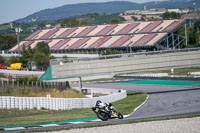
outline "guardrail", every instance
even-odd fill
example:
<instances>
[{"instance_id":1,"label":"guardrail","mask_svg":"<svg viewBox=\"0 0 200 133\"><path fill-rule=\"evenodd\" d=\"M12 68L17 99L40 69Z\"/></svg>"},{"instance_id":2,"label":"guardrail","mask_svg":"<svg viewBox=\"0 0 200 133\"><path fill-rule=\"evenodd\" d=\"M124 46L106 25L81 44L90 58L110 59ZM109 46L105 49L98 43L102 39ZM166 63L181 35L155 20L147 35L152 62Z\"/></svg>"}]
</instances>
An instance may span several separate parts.
<instances>
[{"instance_id":1,"label":"guardrail","mask_svg":"<svg viewBox=\"0 0 200 133\"><path fill-rule=\"evenodd\" d=\"M59 65L63 63L78 62L90 61L103 60L109 59L120 58L135 57L136 55L136 57L144 55L146 56L151 55L159 55L173 53L183 52L200 51L200 48L188 48L186 49L182 49L166 50L159 51L143 52L131 53L123 54L107 55L100 55L97 57L81 58L83 59L79 58L78 58L71 60L66 61L62 59L52 59L50 62L51 65Z\"/></svg>"},{"instance_id":2,"label":"guardrail","mask_svg":"<svg viewBox=\"0 0 200 133\"><path fill-rule=\"evenodd\" d=\"M0 109L17 109L21 110L32 109L36 109L40 110L40 109L59 110L68 110L78 108L89 108L94 106L95 105L97 100L101 100L103 102L114 102L122 99L126 97L127 95L126 91L125 90L121 90L121 91L116 93L105 96L90 98L56 98L38 97L22 97L4 96L0 96Z\"/></svg>"},{"instance_id":3,"label":"guardrail","mask_svg":"<svg viewBox=\"0 0 200 133\"><path fill-rule=\"evenodd\" d=\"M115 74L132 72L147 71L158 70L175 68L194 67L199 67L200 65L200 51L190 51L182 52L182 49L181 52L167 53L162 52L162 54L156 54L140 55L136 55L124 58L118 58L102 60L86 61L69 63L57 65L52 65L52 77L55 78L60 78L76 76L88 76L102 74L106 74L115 73Z\"/></svg>"}]
</instances>

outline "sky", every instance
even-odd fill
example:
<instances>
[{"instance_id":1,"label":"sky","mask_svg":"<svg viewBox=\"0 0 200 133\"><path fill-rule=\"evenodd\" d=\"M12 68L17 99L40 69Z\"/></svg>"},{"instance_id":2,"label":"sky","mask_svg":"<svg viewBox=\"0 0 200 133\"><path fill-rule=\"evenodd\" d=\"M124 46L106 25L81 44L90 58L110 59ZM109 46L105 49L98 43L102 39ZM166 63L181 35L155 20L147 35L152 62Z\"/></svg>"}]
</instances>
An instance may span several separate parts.
<instances>
[{"instance_id":1,"label":"sky","mask_svg":"<svg viewBox=\"0 0 200 133\"><path fill-rule=\"evenodd\" d=\"M84 3L93 2L103 2L114 1L118 1L116 0L0 0L0 24L10 22L18 19L23 18L31 14L44 9L53 8L69 4ZM154 0L118 0L121 1L129 1L138 3L142 3L152 1L156 1ZM155 0L158 1L164 1L162 0Z\"/></svg>"}]
</instances>

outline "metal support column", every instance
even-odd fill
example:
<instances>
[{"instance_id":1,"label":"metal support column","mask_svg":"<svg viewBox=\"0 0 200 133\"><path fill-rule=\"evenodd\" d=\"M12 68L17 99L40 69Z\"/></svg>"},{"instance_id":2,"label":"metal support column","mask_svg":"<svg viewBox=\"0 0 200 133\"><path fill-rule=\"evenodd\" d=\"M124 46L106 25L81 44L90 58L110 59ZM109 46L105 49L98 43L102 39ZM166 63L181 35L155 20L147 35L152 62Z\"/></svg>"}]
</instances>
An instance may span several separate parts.
<instances>
[{"instance_id":1,"label":"metal support column","mask_svg":"<svg viewBox=\"0 0 200 133\"><path fill-rule=\"evenodd\" d=\"M167 49L169 49L169 36L167 36Z\"/></svg>"},{"instance_id":2,"label":"metal support column","mask_svg":"<svg viewBox=\"0 0 200 133\"><path fill-rule=\"evenodd\" d=\"M185 35L186 47L188 45L187 32L187 25L185 23Z\"/></svg>"},{"instance_id":3,"label":"metal support column","mask_svg":"<svg viewBox=\"0 0 200 133\"><path fill-rule=\"evenodd\" d=\"M172 38L173 50L176 48L173 46L175 46L174 37L174 33L172 33Z\"/></svg>"},{"instance_id":4,"label":"metal support column","mask_svg":"<svg viewBox=\"0 0 200 133\"><path fill-rule=\"evenodd\" d=\"M180 49L181 48L180 43L180 38L178 34L178 48Z\"/></svg>"},{"instance_id":5,"label":"metal support column","mask_svg":"<svg viewBox=\"0 0 200 133\"><path fill-rule=\"evenodd\" d=\"M80 76L79 79L79 88L82 89L82 80Z\"/></svg>"}]
</instances>

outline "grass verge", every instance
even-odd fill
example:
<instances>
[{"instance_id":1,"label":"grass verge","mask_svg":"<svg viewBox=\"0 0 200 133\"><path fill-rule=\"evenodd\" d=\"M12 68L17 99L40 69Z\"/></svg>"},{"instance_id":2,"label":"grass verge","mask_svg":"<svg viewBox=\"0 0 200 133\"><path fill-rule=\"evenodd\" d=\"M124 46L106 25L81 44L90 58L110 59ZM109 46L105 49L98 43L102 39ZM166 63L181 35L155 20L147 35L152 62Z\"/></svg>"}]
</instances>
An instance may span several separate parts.
<instances>
[{"instance_id":1,"label":"grass verge","mask_svg":"<svg viewBox=\"0 0 200 133\"><path fill-rule=\"evenodd\" d=\"M36 91L36 92L33 90L26 92L24 92L18 93L16 88L15 91L11 91L8 93L4 94L0 93L0 96L10 96L25 97L46 97L48 93L49 95L50 93L51 97L58 98L85 98L85 96L81 93L80 92L70 88L68 88L64 90L52 89L47 90L43 89L45 90Z\"/></svg>"},{"instance_id":2,"label":"grass verge","mask_svg":"<svg viewBox=\"0 0 200 133\"><path fill-rule=\"evenodd\" d=\"M47 123L57 122L62 121L66 121L79 119L86 118L95 118L96 116L96 114L89 108L87 109L77 109L60 111L44 110L0 110L0 126L3 127L9 126L24 125L40 124ZM119 101L113 103L117 110L123 114L129 114L146 99L147 95L147 94L136 93L132 92L128 92L128 96L126 98Z\"/></svg>"},{"instance_id":3,"label":"grass verge","mask_svg":"<svg viewBox=\"0 0 200 133\"><path fill-rule=\"evenodd\" d=\"M88 80L82 81L85 82L92 82L105 81L116 80L120 80L120 78L116 79L118 78L102 78L100 79Z\"/></svg>"},{"instance_id":4,"label":"grass verge","mask_svg":"<svg viewBox=\"0 0 200 133\"><path fill-rule=\"evenodd\" d=\"M174 74L172 75L188 75L188 72L199 72L200 70L200 68L176 68L178 69L174 69ZM169 69L165 70L159 70L151 71L137 72L133 72L121 74L118 75L121 76L119 75L129 74L136 74L151 73L169 73L167 74L171 75L171 70Z\"/></svg>"}]
</instances>

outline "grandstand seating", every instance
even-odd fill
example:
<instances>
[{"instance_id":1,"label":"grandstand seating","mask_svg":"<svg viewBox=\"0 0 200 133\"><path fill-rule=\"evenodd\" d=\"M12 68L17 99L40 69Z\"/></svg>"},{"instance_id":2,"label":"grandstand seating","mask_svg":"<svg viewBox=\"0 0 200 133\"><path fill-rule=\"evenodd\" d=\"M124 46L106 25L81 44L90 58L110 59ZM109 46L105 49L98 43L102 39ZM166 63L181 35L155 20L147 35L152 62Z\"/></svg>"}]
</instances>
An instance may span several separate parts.
<instances>
[{"instance_id":1,"label":"grandstand seating","mask_svg":"<svg viewBox=\"0 0 200 133\"><path fill-rule=\"evenodd\" d=\"M174 21L172 24L168 25L165 29L162 30L166 32L169 31L170 31L177 27L178 25L182 23L183 20L178 20Z\"/></svg>"},{"instance_id":2,"label":"grandstand seating","mask_svg":"<svg viewBox=\"0 0 200 133\"><path fill-rule=\"evenodd\" d=\"M163 37L167 35L167 33L159 33L159 35L158 33L156 37L155 37L146 44L146 46L155 44L157 42L163 38Z\"/></svg>"},{"instance_id":3,"label":"grandstand seating","mask_svg":"<svg viewBox=\"0 0 200 133\"><path fill-rule=\"evenodd\" d=\"M87 44L78 48L89 48L93 43L97 41L100 37L90 37L92 38L85 43Z\"/></svg>"},{"instance_id":4,"label":"grandstand seating","mask_svg":"<svg viewBox=\"0 0 200 133\"><path fill-rule=\"evenodd\" d=\"M117 24L113 24L113 25L106 26L103 30L99 31L96 35L105 35L109 33L111 32L109 31L112 31L116 26L117 28Z\"/></svg>"},{"instance_id":5,"label":"grandstand seating","mask_svg":"<svg viewBox=\"0 0 200 133\"><path fill-rule=\"evenodd\" d=\"M30 45L34 43L34 41L28 41L20 43L19 47L21 51L23 48L23 47L26 48ZM18 49L18 45L17 45L11 49L13 50L11 51L17 51Z\"/></svg>"},{"instance_id":6,"label":"grandstand seating","mask_svg":"<svg viewBox=\"0 0 200 133\"><path fill-rule=\"evenodd\" d=\"M113 37L109 36L105 36L101 38L100 38L92 44L89 48L97 48L101 46L101 45Z\"/></svg>"},{"instance_id":7,"label":"grandstand seating","mask_svg":"<svg viewBox=\"0 0 200 133\"><path fill-rule=\"evenodd\" d=\"M126 25L123 29L116 33L119 34L125 34L129 32L134 28L140 24L141 23L133 23Z\"/></svg>"},{"instance_id":8,"label":"grandstand seating","mask_svg":"<svg viewBox=\"0 0 200 133\"><path fill-rule=\"evenodd\" d=\"M49 43L53 40L45 40L45 43Z\"/></svg>"},{"instance_id":9,"label":"grandstand seating","mask_svg":"<svg viewBox=\"0 0 200 133\"><path fill-rule=\"evenodd\" d=\"M94 36L99 32L105 28L105 27L109 25L98 25L96 29L95 29L89 33L88 32L88 36Z\"/></svg>"},{"instance_id":10,"label":"grandstand seating","mask_svg":"<svg viewBox=\"0 0 200 133\"><path fill-rule=\"evenodd\" d=\"M89 26L80 27L64 28L58 28L42 30L37 31L32 34L19 44L21 49L23 45L26 47L31 46L31 48L34 48L38 42L44 41L49 44L49 46L52 50L63 49L84 49L84 48L88 49L103 48L112 47L112 48L129 46L133 47L148 46L152 46L167 34L175 29L185 21L180 19L181 20L165 20L161 21L143 22L137 22L121 24L117 24ZM17 45L9 51L15 51L19 49Z\"/></svg>"},{"instance_id":11,"label":"grandstand seating","mask_svg":"<svg viewBox=\"0 0 200 133\"><path fill-rule=\"evenodd\" d=\"M162 21L164 22L162 23L158 26L151 31L153 32L160 32L161 31L169 25L175 21L173 20L164 20L166 21Z\"/></svg>"},{"instance_id":12,"label":"grandstand seating","mask_svg":"<svg viewBox=\"0 0 200 133\"><path fill-rule=\"evenodd\" d=\"M70 39L63 39L65 40L61 40L52 46L51 49L55 50L60 48L61 47L66 43L70 41Z\"/></svg>"},{"instance_id":13,"label":"grandstand seating","mask_svg":"<svg viewBox=\"0 0 200 133\"><path fill-rule=\"evenodd\" d=\"M148 34L146 35L145 35L136 42L135 41L134 46L142 46L146 44L147 43L156 36L158 35L156 34Z\"/></svg>"},{"instance_id":14,"label":"grandstand seating","mask_svg":"<svg viewBox=\"0 0 200 133\"><path fill-rule=\"evenodd\" d=\"M90 39L91 38L83 38L81 39L80 39L71 46L70 45L69 49L77 49L78 48Z\"/></svg>"},{"instance_id":15,"label":"grandstand seating","mask_svg":"<svg viewBox=\"0 0 200 133\"><path fill-rule=\"evenodd\" d=\"M128 43L123 44L122 46L126 47L127 46L131 46L136 42L142 37L143 37L143 34L137 34L133 36L128 42Z\"/></svg>"},{"instance_id":16,"label":"grandstand seating","mask_svg":"<svg viewBox=\"0 0 200 133\"><path fill-rule=\"evenodd\" d=\"M79 28L77 28L76 26L76 28L72 28L68 29L56 37L58 38L62 38L66 37L72 33Z\"/></svg>"},{"instance_id":17,"label":"grandstand seating","mask_svg":"<svg viewBox=\"0 0 200 133\"><path fill-rule=\"evenodd\" d=\"M102 48L106 48L111 46L111 44L112 44L118 40L118 39L122 37L120 36L112 36L111 40L110 38L109 41L104 42L101 46L98 47Z\"/></svg>"},{"instance_id":18,"label":"grandstand seating","mask_svg":"<svg viewBox=\"0 0 200 133\"><path fill-rule=\"evenodd\" d=\"M146 32L150 32L155 28L163 22L161 21L155 21L149 24L140 31L138 31L142 33Z\"/></svg>"},{"instance_id":19,"label":"grandstand seating","mask_svg":"<svg viewBox=\"0 0 200 133\"><path fill-rule=\"evenodd\" d=\"M32 34L27 38L24 40L29 40L34 39L32 38L36 36L41 32L43 31L39 30L37 31Z\"/></svg>"},{"instance_id":20,"label":"grandstand seating","mask_svg":"<svg viewBox=\"0 0 200 133\"><path fill-rule=\"evenodd\" d=\"M76 30L67 36L70 37L74 37L78 35L76 34L78 34L85 30L86 29L88 28L86 27L78 27L80 28L76 28L78 29Z\"/></svg>"},{"instance_id":21,"label":"grandstand seating","mask_svg":"<svg viewBox=\"0 0 200 133\"><path fill-rule=\"evenodd\" d=\"M127 35L123 36L122 36L116 41L112 44L111 43L111 47L118 47L122 45L126 42L131 38L133 38L131 36Z\"/></svg>"},{"instance_id":22,"label":"grandstand seating","mask_svg":"<svg viewBox=\"0 0 200 133\"><path fill-rule=\"evenodd\" d=\"M72 39L68 42L67 43L60 47L60 49L67 49L80 39L81 38L74 38Z\"/></svg>"},{"instance_id":23,"label":"grandstand seating","mask_svg":"<svg viewBox=\"0 0 200 133\"><path fill-rule=\"evenodd\" d=\"M53 34L59 30L60 29L54 29L50 30L45 34L38 39L47 39L53 35Z\"/></svg>"},{"instance_id":24,"label":"grandstand seating","mask_svg":"<svg viewBox=\"0 0 200 133\"><path fill-rule=\"evenodd\" d=\"M77 36L85 36L90 32L96 28L98 26L92 26L88 27L78 34Z\"/></svg>"}]
</instances>

